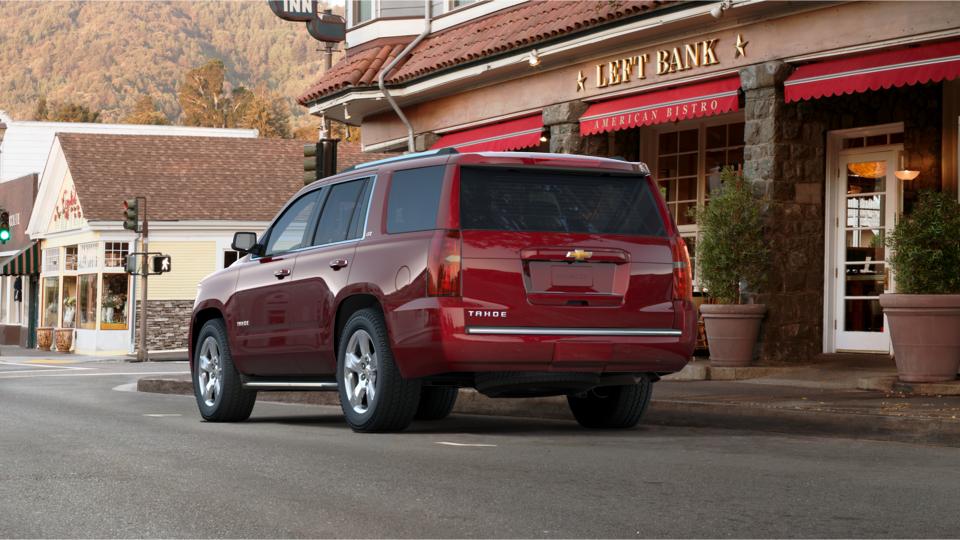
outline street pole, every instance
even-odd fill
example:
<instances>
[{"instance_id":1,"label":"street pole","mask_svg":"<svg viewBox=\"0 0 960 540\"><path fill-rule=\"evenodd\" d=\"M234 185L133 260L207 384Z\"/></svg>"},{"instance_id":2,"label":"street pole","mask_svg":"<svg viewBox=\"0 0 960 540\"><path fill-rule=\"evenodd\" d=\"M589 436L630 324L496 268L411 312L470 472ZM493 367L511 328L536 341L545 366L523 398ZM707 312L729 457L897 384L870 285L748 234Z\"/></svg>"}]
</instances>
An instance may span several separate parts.
<instances>
[{"instance_id":1,"label":"street pole","mask_svg":"<svg viewBox=\"0 0 960 540\"><path fill-rule=\"evenodd\" d=\"M146 337L147 327L147 300L148 296L147 291L148 265L148 225L146 203L146 197L137 197L142 199L142 207L143 224L141 234L141 249L142 255L141 274L142 284L139 328L139 345L137 357L138 362L145 362L149 360L147 350L147 341Z\"/></svg>"}]
</instances>

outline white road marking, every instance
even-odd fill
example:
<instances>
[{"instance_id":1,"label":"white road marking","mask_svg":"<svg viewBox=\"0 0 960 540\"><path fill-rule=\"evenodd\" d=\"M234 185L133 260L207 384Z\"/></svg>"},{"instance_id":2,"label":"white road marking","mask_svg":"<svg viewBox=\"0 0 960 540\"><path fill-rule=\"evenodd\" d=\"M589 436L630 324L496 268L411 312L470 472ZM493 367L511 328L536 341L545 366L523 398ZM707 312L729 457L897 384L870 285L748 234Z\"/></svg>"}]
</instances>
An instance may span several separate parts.
<instances>
[{"instance_id":1,"label":"white road marking","mask_svg":"<svg viewBox=\"0 0 960 540\"><path fill-rule=\"evenodd\" d=\"M182 415L183 414L165 413L153 413L151 414L143 414L143 416L156 418L177 417L181 417Z\"/></svg>"},{"instance_id":2,"label":"white road marking","mask_svg":"<svg viewBox=\"0 0 960 540\"><path fill-rule=\"evenodd\" d=\"M434 444L442 445L458 447L495 447L498 445L492 444L466 443L461 443L441 441Z\"/></svg>"},{"instance_id":3,"label":"white road marking","mask_svg":"<svg viewBox=\"0 0 960 540\"><path fill-rule=\"evenodd\" d=\"M11 373L29 373L25 371L23 372L0 372L0 379L32 378L33 377L68 377L91 376L120 376L143 375L180 375L189 374L189 372L160 371L156 372L118 372L78 373L53 373L49 372L41 373L32 373L28 375L17 375L10 377L4 375ZM92 368L76 368L79 369L94 369Z\"/></svg>"}]
</instances>

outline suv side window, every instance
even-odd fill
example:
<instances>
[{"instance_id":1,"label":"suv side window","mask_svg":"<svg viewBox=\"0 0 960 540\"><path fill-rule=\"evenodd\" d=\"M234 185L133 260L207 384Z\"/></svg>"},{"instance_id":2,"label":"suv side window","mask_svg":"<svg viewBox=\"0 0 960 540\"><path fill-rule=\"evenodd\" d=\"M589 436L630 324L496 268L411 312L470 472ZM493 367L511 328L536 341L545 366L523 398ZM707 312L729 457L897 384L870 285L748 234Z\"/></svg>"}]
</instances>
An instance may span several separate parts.
<instances>
[{"instance_id":1,"label":"suv side window","mask_svg":"<svg viewBox=\"0 0 960 540\"><path fill-rule=\"evenodd\" d=\"M312 233L311 225L317 212L322 190L318 189L306 194L294 202L277 220L269 231L264 254L270 256L296 249L308 247L308 233Z\"/></svg>"},{"instance_id":2,"label":"suv side window","mask_svg":"<svg viewBox=\"0 0 960 540\"><path fill-rule=\"evenodd\" d=\"M392 177L388 199L387 233L399 233L435 229L445 165L395 171Z\"/></svg>"},{"instance_id":3,"label":"suv side window","mask_svg":"<svg viewBox=\"0 0 960 540\"><path fill-rule=\"evenodd\" d=\"M367 179L346 182L334 185L331 189L323 208L312 245L317 246L339 242L354 238L353 218L359 213L366 210L366 202L362 199Z\"/></svg>"}]
</instances>

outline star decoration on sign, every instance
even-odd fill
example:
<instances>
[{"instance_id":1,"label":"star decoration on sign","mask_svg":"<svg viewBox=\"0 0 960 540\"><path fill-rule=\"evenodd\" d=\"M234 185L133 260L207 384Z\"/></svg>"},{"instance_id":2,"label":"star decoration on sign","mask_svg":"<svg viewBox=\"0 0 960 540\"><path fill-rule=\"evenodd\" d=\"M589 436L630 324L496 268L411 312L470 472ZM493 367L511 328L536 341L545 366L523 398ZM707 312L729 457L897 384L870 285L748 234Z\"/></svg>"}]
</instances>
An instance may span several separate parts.
<instances>
[{"instance_id":1,"label":"star decoration on sign","mask_svg":"<svg viewBox=\"0 0 960 540\"><path fill-rule=\"evenodd\" d=\"M577 90L578 92L586 90L585 89L585 83L587 79L583 74L582 70L578 72L577 85Z\"/></svg>"},{"instance_id":2,"label":"star decoration on sign","mask_svg":"<svg viewBox=\"0 0 960 540\"><path fill-rule=\"evenodd\" d=\"M736 53L735 58L746 57L745 48L749 42L743 40L742 34L738 34L737 37L736 49Z\"/></svg>"}]
</instances>

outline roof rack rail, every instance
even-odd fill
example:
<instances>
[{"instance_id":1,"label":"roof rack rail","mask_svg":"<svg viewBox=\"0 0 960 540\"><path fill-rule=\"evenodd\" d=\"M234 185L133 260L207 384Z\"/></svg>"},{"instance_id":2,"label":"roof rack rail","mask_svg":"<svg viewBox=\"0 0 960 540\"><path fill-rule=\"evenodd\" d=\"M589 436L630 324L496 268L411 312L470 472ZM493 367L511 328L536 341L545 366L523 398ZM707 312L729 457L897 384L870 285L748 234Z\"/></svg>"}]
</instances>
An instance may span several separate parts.
<instances>
[{"instance_id":1,"label":"roof rack rail","mask_svg":"<svg viewBox=\"0 0 960 540\"><path fill-rule=\"evenodd\" d=\"M342 172L347 172L383 164L399 162L423 157L438 156L459 153L454 147L446 147L439 149L400 155L395 157L387 158L368 162L355 165Z\"/></svg>"}]
</instances>

